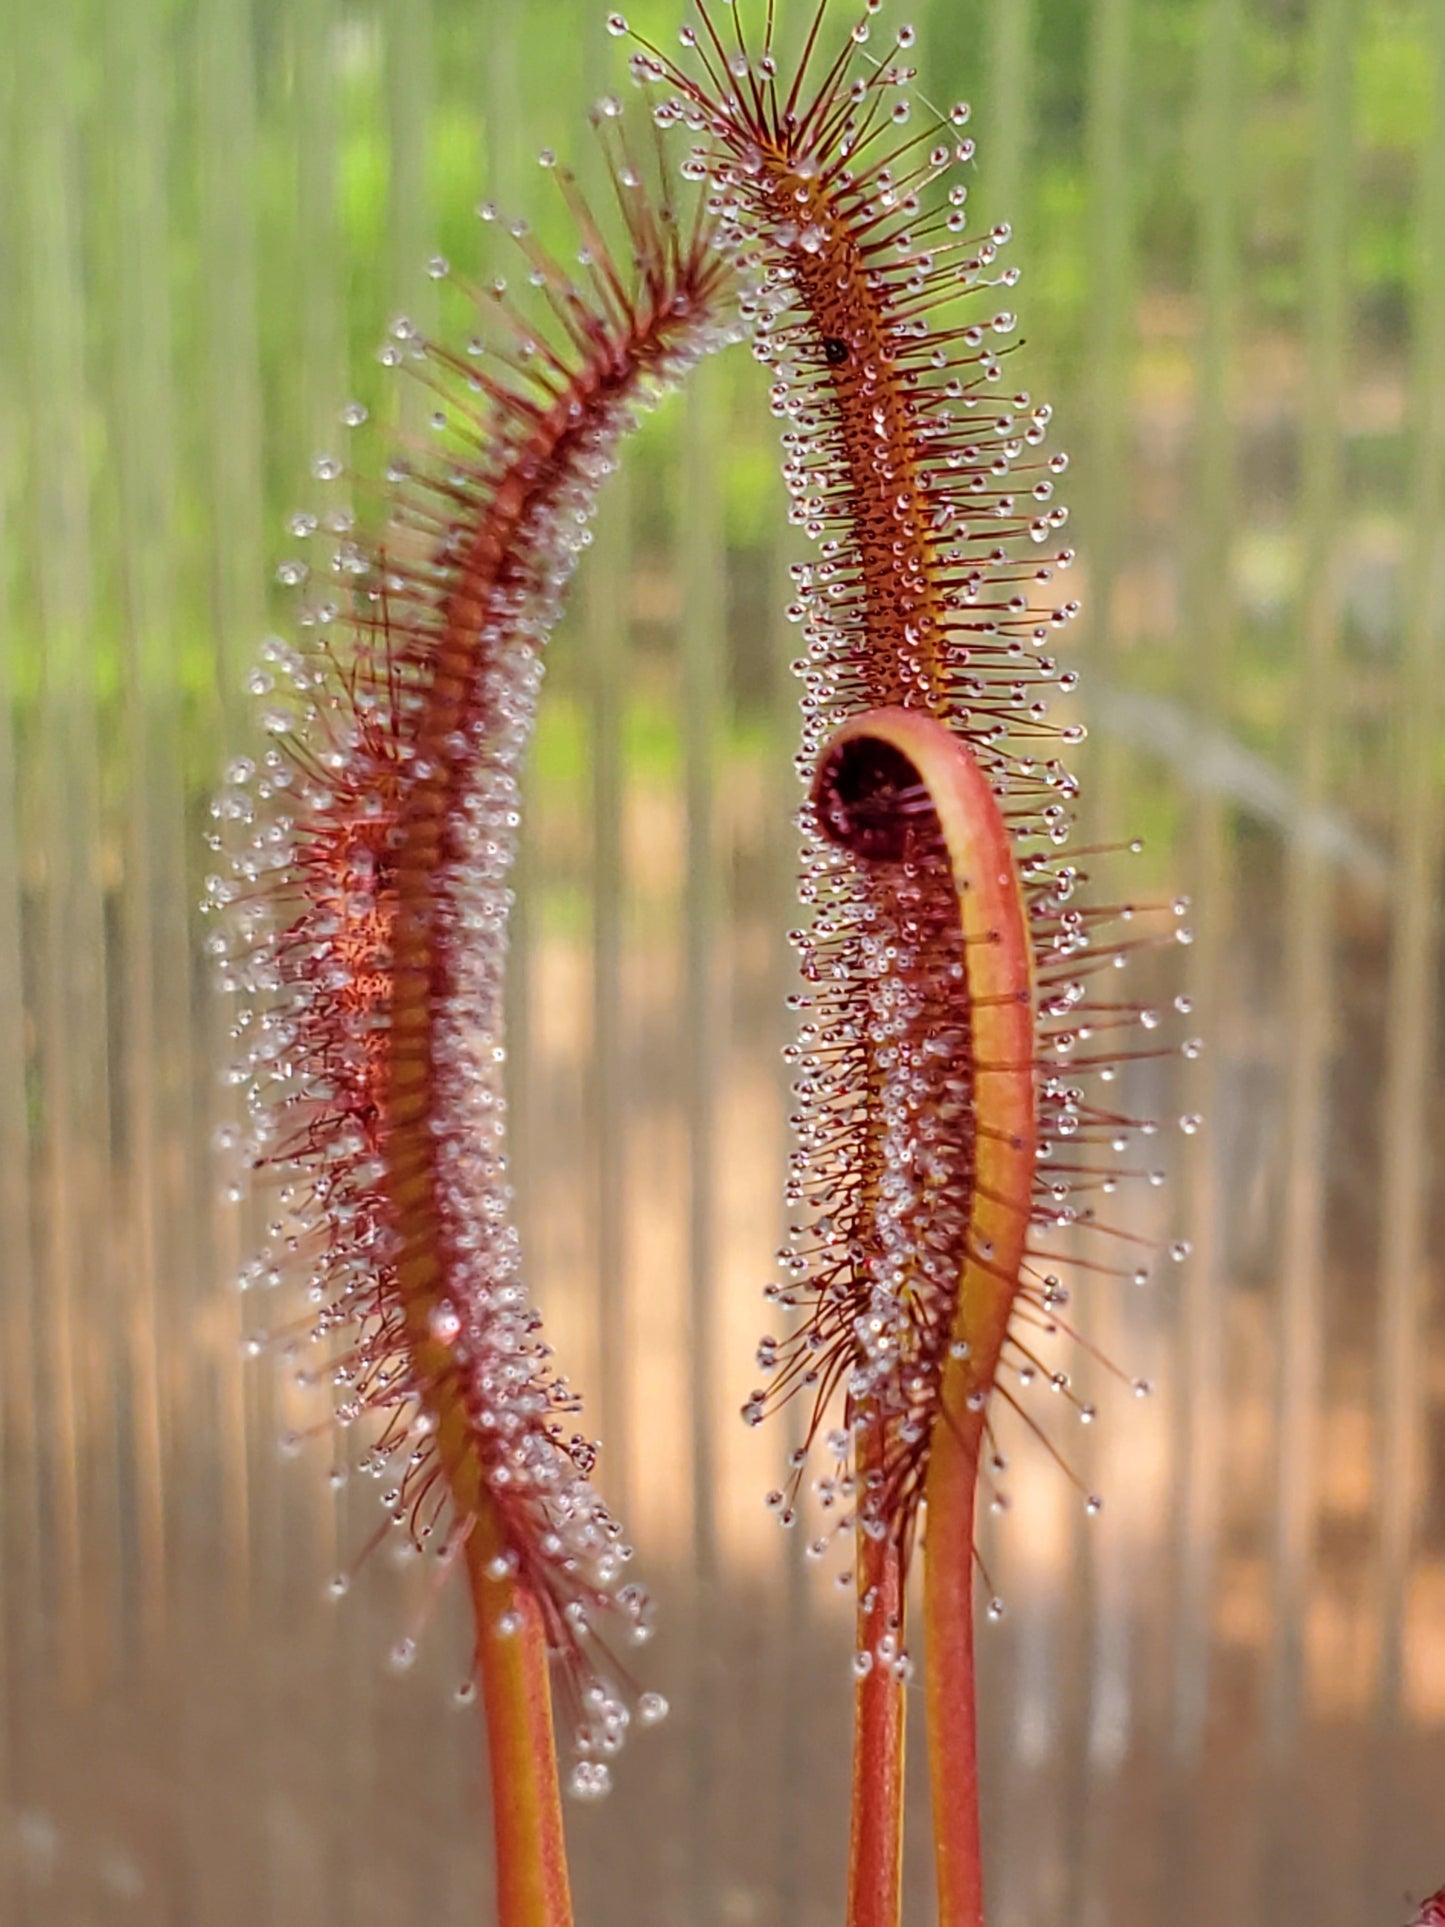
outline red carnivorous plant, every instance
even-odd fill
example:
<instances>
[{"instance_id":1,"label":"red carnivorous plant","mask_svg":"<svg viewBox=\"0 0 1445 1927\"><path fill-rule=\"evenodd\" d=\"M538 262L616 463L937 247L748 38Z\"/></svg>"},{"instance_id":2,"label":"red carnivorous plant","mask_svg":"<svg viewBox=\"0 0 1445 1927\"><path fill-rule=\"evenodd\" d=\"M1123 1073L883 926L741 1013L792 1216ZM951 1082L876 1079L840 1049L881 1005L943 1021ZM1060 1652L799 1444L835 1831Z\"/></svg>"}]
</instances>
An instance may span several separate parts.
<instances>
[{"instance_id":1,"label":"red carnivorous plant","mask_svg":"<svg viewBox=\"0 0 1445 1927\"><path fill-rule=\"evenodd\" d=\"M623 234L617 246L560 169L581 247L565 266L516 225L530 298L435 267L476 309L476 336L457 350L398 321L386 354L435 389L435 441L393 465L391 515L380 536L358 534L345 511L292 525L321 555L282 565L301 595L300 646L273 642L253 681L272 746L235 766L216 805L232 872L211 885L227 921L215 944L238 993L249 1117L237 1147L277 1185L277 1228L243 1283L303 1269L310 1309L287 1335L327 1345L340 1423L377 1419L366 1462L387 1474L386 1521L467 1573L491 1760L499 1906L503 1927L560 1927L572 1918L553 1743L554 1695L573 1743L572 1790L597 1795L628 1725L666 1710L612 1662L608 1629L645 1634L650 1608L591 1475L594 1456L527 1296L508 1204L502 987L519 780L552 628L594 497L634 413L706 351L745 331L772 374L793 518L818 546L796 573L806 806L791 1240L771 1296L789 1328L762 1341L749 1421L800 1395L826 1467L805 1496L806 1449L772 1502L786 1520L813 1506L835 1522L813 1546L852 1539L857 1622L849 1920L861 1927L899 1922L909 1563L923 1554L924 1665L940 1920L953 1927L983 1920L974 1705L974 1517L996 1400L1015 1407L1067 1297L1047 1241L1059 1228L1099 1230L1088 1193L1113 1170L1133 1125L1108 1100L1122 1034L1151 1014L1107 995L1132 906L1093 903L1066 840L1077 787L1060 755L1083 732L1050 718L1049 698L1074 686L1051 646L1071 615L1047 407L1007 387L1007 227L971 230L961 169L973 158L962 105L940 115L912 97L911 28L872 45L873 0L831 51L823 0L785 73L772 0L751 44L735 7L718 0L683 31L685 66L634 35L633 69L699 197L685 217L667 188L647 189L614 100L600 105Z\"/></svg>"}]
</instances>

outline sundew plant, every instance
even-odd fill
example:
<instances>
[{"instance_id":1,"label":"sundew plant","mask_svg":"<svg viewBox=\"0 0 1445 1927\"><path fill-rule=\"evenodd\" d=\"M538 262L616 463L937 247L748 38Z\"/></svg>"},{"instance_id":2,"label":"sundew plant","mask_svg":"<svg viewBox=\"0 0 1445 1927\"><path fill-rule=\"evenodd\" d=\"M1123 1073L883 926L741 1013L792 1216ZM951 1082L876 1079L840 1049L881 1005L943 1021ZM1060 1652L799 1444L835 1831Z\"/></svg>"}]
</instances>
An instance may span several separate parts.
<instances>
[{"instance_id":1,"label":"sundew plant","mask_svg":"<svg viewBox=\"0 0 1445 1927\"><path fill-rule=\"evenodd\" d=\"M1120 995L1118 970L1132 950L1187 934L1161 913L1097 895L1070 832L1078 790L1067 757L1083 730L1050 711L1076 680L1054 649L1074 611L1048 408L1008 379L1015 326L1007 226L975 230L967 206L968 108L936 109L914 90L913 31L821 1L785 64L772 0L758 25L716 0L666 53L611 14L646 106L598 103L612 204L594 207L545 155L576 228L572 257L544 252L521 219L483 207L499 243L479 270L432 263L469 313L456 340L397 320L383 357L429 391L429 436L393 457L380 527L300 517L283 575L299 593L295 640L270 642L253 681L270 747L234 765L216 807L230 873L212 880L225 978L237 995L247 1116L234 1150L272 1189L274 1231L242 1282L300 1281L306 1309L269 1340L334 1385L336 1422L369 1428L362 1461L383 1483L383 1527L466 1574L476 1629L468 1689L482 1698L491 1760L499 1910L507 1927L572 1919L559 1793L604 1794L626 1732L666 1712L623 1651L649 1631L652 1608L594 1474L597 1451L527 1293L508 1185L502 1003L521 772L541 687L544 649L623 431L704 354L743 337L770 372L793 520L813 546L795 566L804 785L790 1229L745 1421L801 1400L806 1441L770 1506L837 1560L856 1597L854 1778L847 1917L869 1927L900 1920L905 1703L916 1670L907 1603L910 1566L921 1561L922 1648L940 1920L983 1920L974 1699L975 1504L981 1480L1001 1469L993 1417L1042 1377L1087 1420L1093 1412L1040 1354L1069 1300L1066 1268L1130 1276L1137 1247L1097 1207L1118 1185L1136 1128L1110 1092L1121 1061L1159 1052L1154 1013Z\"/></svg>"}]
</instances>

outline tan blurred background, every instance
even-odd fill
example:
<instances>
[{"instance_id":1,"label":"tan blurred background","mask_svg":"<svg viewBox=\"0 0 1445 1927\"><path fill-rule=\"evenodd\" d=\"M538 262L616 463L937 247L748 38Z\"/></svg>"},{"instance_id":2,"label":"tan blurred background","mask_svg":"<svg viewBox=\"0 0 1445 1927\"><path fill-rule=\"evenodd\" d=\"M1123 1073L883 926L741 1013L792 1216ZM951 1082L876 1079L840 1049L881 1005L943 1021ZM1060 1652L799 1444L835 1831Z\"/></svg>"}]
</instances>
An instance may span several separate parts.
<instances>
[{"instance_id":1,"label":"tan blurred background","mask_svg":"<svg viewBox=\"0 0 1445 1927\"><path fill-rule=\"evenodd\" d=\"M1090 832L1147 838L1127 887L1191 897L1192 948L1137 974L1162 999L1188 989L1208 1054L1134 1079L1173 1182L1120 1205L1140 1235L1191 1240L1190 1262L1080 1294L1084 1328L1156 1397L1142 1403L1084 1364L1099 1424L1059 1434L1103 1517L1021 1436L985 1551L1008 1614L982 1636L988 1846L996 1927L1400 1927L1445 1873L1445 1312L1441 1306L1439 941L1445 634L1445 6L1421 0L913 0L925 90L975 105L977 206L1015 225L1022 384L1054 401L1078 539ZM538 147L579 154L585 101L625 76L590 0L2 0L0 66L0 1392L4 1402L0 1622L0 1920L16 1927L489 1920L478 1722L448 1704L466 1652L456 1601L445 1599L404 1679L384 1663L418 1596L383 1556L336 1606L324 1585L373 1529L375 1494L329 1484L330 1440L283 1464L277 1436L309 1415L242 1340L273 1311L227 1289L265 1207L227 1208L209 1141L228 1111L226 1022L201 947L208 793L249 730L241 684L268 626L287 513L319 505L311 457L340 446L343 403L387 404L374 349L397 309L428 317L428 254L491 267L472 207L484 192L555 225ZM516 1151L530 1273L665 1617L645 1666L675 1717L628 1749L610 1802L573 1815L580 1921L601 1927L819 1927L842 1918L850 1629L845 1597L764 1512L787 1432L739 1425L782 1208L793 831L788 531L760 380L740 350L650 421L612 492L551 664L533 776L516 965ZM910 1924L932 1919L922 1771L910 1841ZM633 0L636 22L670 38L678 0ZM349 452L376 475L385 433L367 428Z\"/></svg>"}]
</instances>

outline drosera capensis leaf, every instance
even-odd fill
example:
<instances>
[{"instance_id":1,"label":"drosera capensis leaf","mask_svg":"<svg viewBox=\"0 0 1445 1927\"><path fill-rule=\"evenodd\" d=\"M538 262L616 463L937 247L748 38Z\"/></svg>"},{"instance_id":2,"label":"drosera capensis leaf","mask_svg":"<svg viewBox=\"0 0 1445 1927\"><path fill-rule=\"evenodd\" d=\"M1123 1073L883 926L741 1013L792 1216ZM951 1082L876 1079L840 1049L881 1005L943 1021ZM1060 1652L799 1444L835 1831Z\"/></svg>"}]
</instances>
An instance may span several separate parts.
<instances>
[{"instance_id":1,"label":"drosera capensis leaf","mask_svg":"<svg viewBox=\"0 0 1445 1927\"><path fill-rule=\"evenodd\" d=\"M277 1216L242 1285L303 1277L309 1309L298 1323L257 1343L322 1347L341 1426L377 1422L361 1465L386 1481L384 1526L467 1573L476 1625L468 1698L481 1686L491 1758L499 1908L504 1927L565 1927L571 1915L553 1736L553 1695L573 1757L571 1790L596 1798L629 1726L662 1717L662 1697L638 1692L612 1646L648 1636L652 1604L626 1571L632 1553L591 1478L597 1448L570 1425L579 1403L554 1364L524 1284L507 1172L503 1013L510 872L519 830L519 781L542 675L542 654L617 442L645 405L736 330L737 275L702 209L683 215L665 181L648 188L613 99L596 112L611 166L621 237L614 244L565 169L554 169L577 225L577 264L563 265L512 223L525 268L520 297L501 278L474 287L437 259L431 273L460 291L471 331L455 349L398 318L382 356L434 390L432 441L393 460L383 532L358 533L349 510L292 518L291 533L322 555L283 562L281 577L300 591L297 646L272 639L251 682L272 747L231 767L216 806L232 872L209 886L226 920L211 945L243 1003L236 1020L248 1117L230 1152L271 1181ZM343 464L326 456L317 476L340 481ZM392 1655L403 1666L416 1651L410 1637Z\"/></svg>"}]
</instances>

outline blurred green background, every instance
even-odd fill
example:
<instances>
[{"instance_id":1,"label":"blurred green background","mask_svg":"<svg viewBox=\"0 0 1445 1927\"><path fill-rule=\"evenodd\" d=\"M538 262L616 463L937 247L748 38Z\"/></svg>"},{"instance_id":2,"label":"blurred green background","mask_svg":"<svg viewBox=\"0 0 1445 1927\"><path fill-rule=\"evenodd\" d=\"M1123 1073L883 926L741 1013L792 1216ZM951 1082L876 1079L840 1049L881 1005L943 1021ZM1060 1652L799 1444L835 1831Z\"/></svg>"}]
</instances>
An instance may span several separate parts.
<instances>
[{"instance_id":1,"label":"blurred green background","mask_svg":"<svg viewBox=\"0 0 1445 1927\"><path fill-rule=\"evenodd\" d=\"M1194 996L1199 1063L1141 1069L1131 1099L1164 1119L1172 1187L1129 1206L1138 1232L1193 1242L1148 1288L1091 1284L1079 1312L1089 1336L1159 1395L1137 1404L1097 1371L1101 1422L1065 1448L1108 1510L1086 1528L1077 1493L1023 1436L984 1550L1009 1612L982 1640L988 1845L998 1926L1399 1927L1445 1873L1445 1314L1441 1301L1440 909L1445 635L1445 7L1437 0L913 0L923 90L974 103L974 205L1015 228L1022 384L1054 402L1080 554L1088 834L1146 836L1128 886L1192 898L1193 947L1138 980ZM585 103L626 76L591 0L2 0L0 136L0 1394L4 1400L0 1655L0 1919L22 1926L489 1919L478 1729L446 1703L466 1648L454 1600L444 1599L404 1680L383 1659L421 1595L378 1560L338 1610L323 1583L372 1530L374 1496L328 1484L326 1439L282 1465L275 1439L310 1412L241 1342L265 1313L226 1290L256 1225L223 1205L210 1137L228 1111L226 1022L201 950L208 793L251 731L242 681L272 623L289 517L351 491L313 478L317 452L380 475L398 404L375 350L395 313L432 319L431 252L492 273L498 238L472 211L487 193L565 238L538 148L586 157ZM580 1920L639 1927L818 1927L842 1917L848 1702L846 1601L762 1510L788 1437L738 1424L782 1212L794 791L788 530L760 376L739 350L647 422L610 493L548 672L522 875L513 1048L521 1214L535 1290L605 1448L602 1470L666 1611L646 1668L675 1717L628 1750L609 1803L574 1815ZM910 1923L932 1918L922 1771L909 1852ZM670 40L682 0L633 0L635 22ZM374 422L348 435L338 411L357 397ZM778 0L785 35L804 28L803 0Z\"/></svg>"}]
</instances>

